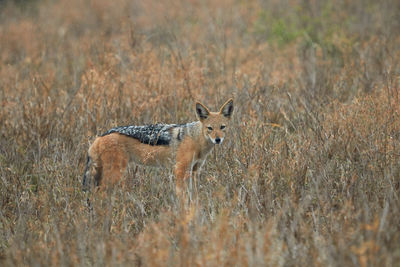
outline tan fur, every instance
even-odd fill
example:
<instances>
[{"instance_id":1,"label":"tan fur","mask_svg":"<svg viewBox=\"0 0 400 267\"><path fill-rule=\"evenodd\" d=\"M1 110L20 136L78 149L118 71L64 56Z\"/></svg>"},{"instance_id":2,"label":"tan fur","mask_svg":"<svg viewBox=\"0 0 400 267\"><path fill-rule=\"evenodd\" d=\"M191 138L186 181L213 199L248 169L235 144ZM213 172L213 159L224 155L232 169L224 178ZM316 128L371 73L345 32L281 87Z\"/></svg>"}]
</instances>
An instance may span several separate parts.
<instances>
[{"instance_id":1,"label":"tan fur","mask_svg":"<svg viewBox=\"0 0 400 267\"><path fill-rule=\"evenodd\" d=\"M225 136L225 129L228 129L231 115L233 110L233 102L230 98L221 108L219 112L211 112L202 104L196 102L196 111L200 121L189 124L183 128L178 127L173 129L171 133L172 139L170 145L151 145L145 144L134 138L117 133L112 133L101 137L97 137L90 147L88 152L90 160L87 170L87 175L95 180L95 184L99 185L103 184L107 187L111 186L120 181L126 171L128 163L131 161L148 166L162 166L167 167L175 164L175 170L177 191L180 192L184 180L194 172L199 171L207 156L218 140L221 144ZM185 133L183 140L178 140L179 130ZM222 130L221 126L226 126Z\"/></svg>"}]
</instances>

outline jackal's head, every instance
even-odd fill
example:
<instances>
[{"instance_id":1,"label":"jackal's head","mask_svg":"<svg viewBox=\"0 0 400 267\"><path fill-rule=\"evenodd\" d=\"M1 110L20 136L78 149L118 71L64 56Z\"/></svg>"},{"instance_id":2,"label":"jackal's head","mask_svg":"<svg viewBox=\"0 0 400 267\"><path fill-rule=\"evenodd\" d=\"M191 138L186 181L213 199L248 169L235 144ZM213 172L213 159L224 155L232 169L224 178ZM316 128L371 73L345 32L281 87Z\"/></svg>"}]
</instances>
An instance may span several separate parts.
<instances>
[{"instance_id":1,"label":"jackal's head","mask_svg":"<svg viewBox=\"0 0 400 267\"><path fill-rule=\"evenodd\" d=\"M196 104L196 112L199 119L202 124L202 132L206 139L210 140L214 144L221 144L225 137L225 132L228 127L229 129L229 124L231 116L233 112L233 100L229 99L225 104L224 103L218 112L210 112L208 108L202 104L198 102Z\"/></svg>"}]
</instances>

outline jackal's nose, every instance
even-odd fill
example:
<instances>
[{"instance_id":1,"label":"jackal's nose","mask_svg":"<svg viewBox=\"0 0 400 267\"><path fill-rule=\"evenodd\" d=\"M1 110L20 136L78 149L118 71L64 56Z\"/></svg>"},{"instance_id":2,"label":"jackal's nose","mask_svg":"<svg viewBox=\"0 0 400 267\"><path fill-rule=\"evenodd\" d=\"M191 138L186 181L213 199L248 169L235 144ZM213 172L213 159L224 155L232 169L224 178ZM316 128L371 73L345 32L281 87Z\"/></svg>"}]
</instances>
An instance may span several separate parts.
<instances>
[{"instance_id":1,"label":"jackal's nose","mask_svg":"<svg viewBox=\"0 0 400 267\"><path fill-rule=\"evenodd\" d=\"M221 142L221 140L218 136L215 140L216 145L217 144L220 144Z\"/></svg>"}]
</instances>

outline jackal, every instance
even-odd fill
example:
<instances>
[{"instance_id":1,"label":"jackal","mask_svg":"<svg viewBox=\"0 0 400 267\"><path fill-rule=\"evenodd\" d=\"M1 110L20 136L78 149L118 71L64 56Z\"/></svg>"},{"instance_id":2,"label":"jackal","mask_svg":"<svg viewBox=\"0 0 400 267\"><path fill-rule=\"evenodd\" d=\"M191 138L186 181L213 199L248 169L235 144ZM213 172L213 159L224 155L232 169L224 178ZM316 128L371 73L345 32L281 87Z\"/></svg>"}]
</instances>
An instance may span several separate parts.
<instances>
[{"instance_id":1,"label":"jackal","mask_svg":"<svg viewBox=\"0 0 400 267\"><path fill-rule=\"evenodd\" d=\"M133 161L138 164L149 166L175 166L176 186L177 192L180 192L184 180L202 167L208 154L216 144L221 144L225 137L225 131L229 128L229 124L233 110L233 100L229 99L220 109L219 112L212 112L205 106L197 101L195 108L199 121L183 124L155 124L139 126L125 126L112 128L97 138L89 148L86 167L83 180L83 187L86 191L90 185L103 186L113 185L119 181L126 171L128 162Z\"/></svg>"}]
</instances>

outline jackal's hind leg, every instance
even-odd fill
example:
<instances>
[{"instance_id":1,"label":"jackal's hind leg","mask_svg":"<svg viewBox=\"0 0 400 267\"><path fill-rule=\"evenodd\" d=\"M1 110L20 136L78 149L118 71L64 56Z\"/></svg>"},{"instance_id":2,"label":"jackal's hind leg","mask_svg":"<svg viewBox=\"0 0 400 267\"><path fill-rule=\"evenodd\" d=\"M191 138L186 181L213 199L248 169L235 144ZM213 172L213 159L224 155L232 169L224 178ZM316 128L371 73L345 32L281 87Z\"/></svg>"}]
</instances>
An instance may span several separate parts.
<instances>
[{"instance_id":1,"label":"jackal's hind leg","mask_svg":"<svg viewBox=\"0 0 400 267\"><path fill-rule=\"evenodd\" d=\"M103 155L102 159L103 167L102 184L107 187L112 187L119 182L126 171L127 169L128 162L128 158L126 154L122 152L118 152L116 153L115 153Z\"/></svg>"}]
</instances>

